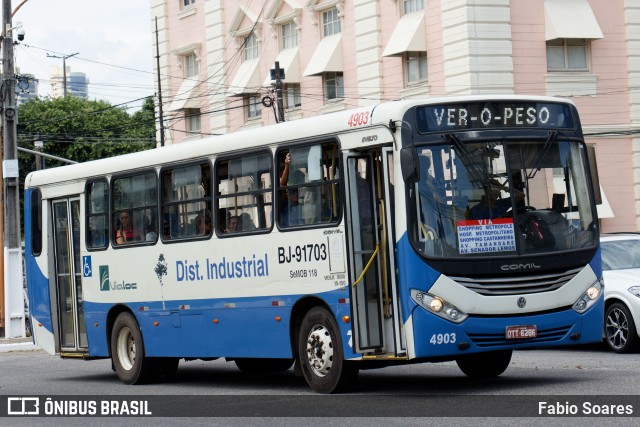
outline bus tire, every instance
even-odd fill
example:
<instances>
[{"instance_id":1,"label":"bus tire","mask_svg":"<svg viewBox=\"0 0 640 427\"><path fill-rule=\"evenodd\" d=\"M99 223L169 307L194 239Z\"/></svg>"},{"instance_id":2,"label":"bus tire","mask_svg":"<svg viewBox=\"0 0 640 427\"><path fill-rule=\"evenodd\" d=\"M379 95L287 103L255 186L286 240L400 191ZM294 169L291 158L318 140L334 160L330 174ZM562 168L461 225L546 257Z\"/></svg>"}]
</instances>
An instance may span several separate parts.
<instances>
[{"instance_id":1,"label":"bus tire","mask_svg":"<svg viewBox=\"0 0 640 427\"><path fill-rule=\"evenodd\" d=\"M119 379L126 384L142 384L147 381L155 367L145 355L141 332L133 315L127 312L123 312L118 315L114 323L111 333L111 349L112 361Z\"/></svg>"},{"instance_id":2,"label":"bus tire","mask_svg":"<svg viewBox=\"0 0 640 427\"><path fill-rule=\"evenodd\" d=\"M301 325L298 343L298 354L302 373L309 386L318 393L330 393L343 391L352 386L357 377L358 369L354 362L345 361L344 357L341 337L337 323L329 311L323 307L313 307L304 317Z\"/></svg>"},{"instance_id":3,"label":"bus tire","mask_svg":"<svg viewBox=\"0 0 640 427\"><path fill-rule=\"evenodd\" d=\"M476 353L463 356L456 359L456 363L463 373L472 378L489 378L499 376L506 370L510 363L512 355L512 350L501 350L481 353Z\"/></svg>"},{"instance_id":4,"label":"bus tire","mask_svg":"<svg viewBox=\"0 0 640 427\"><path fill-rule=\"evenodd\" d=\"M293 359L254 358L241 358L239 359L235 359L234 361L239 370L246 374L261 374L287 371L293 364Z\"/></svg>"}]
</instances>

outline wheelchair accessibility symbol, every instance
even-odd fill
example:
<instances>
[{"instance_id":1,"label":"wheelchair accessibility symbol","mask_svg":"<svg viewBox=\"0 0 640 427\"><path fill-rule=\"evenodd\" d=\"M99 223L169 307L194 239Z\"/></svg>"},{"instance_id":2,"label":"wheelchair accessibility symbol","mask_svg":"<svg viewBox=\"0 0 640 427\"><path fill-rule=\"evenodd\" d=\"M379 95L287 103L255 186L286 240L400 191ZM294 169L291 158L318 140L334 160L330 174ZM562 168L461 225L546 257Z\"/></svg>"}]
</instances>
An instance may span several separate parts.
<instances>
[{"instance_id":1,"label":"wheelchair accessibility symbol","mask_svg":"<svg viewBox=\"0 0 640 427\"><path fill-rule=\"evenodd\" d=\"M91 256L83 256L82 258L83 272L83 277L92 277L92 269Z\"/></svg>"}]
</instances>

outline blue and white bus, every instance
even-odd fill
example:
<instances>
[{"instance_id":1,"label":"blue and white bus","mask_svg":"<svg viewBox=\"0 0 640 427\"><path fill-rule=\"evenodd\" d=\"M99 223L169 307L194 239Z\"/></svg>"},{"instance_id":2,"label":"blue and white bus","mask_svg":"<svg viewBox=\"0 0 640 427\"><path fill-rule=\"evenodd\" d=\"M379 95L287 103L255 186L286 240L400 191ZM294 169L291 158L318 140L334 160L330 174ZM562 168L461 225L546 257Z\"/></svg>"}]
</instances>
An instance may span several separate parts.
<instances>
[{"instance_id":1,"label":"blue and white bus","mask_svg":"<svg viewBox=\"0 0 640 427\"><path fill-rule=\"evenodd\" d=\"M25 183L25 235L29 303L35 343L47 351L65 358L110 359L123 383L139 383L175 373L180 360L225 358L247 373L295 369L317 393L341 391L353 383L359 370L396 364L455 360L465 374L475 377L497 376L506 371L514 349L601 342L603 317L602 276L598 242L596 177L575 106L569 101L547 97L511 96L471 96L392 102L193 141L143 152L31 173Z\"/></svg>"}]
</instances>

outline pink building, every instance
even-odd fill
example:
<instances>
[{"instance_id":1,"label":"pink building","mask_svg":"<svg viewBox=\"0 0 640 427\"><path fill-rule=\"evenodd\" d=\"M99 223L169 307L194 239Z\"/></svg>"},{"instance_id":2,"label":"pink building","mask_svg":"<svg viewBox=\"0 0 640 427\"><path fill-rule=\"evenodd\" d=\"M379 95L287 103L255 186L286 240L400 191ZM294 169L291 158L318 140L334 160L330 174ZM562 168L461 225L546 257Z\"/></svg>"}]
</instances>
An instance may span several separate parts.
<instances>
[{"instance_id":1,"label":"pink building","mask_svg":"<svg viewBox=\"0 0 640 427\"><path fill-rule=\"evenodd\" d=\"M160 60L165 136L166 144L277 123L277 114L271 104L277 97L271 74L277 60L284 73L282 96L285 120L294 120L388 100L460 94L509 93L559 96L572 99L578 106L589 142L596 145L600 179L606 201L600 208L602 232L640 231L640 138L635 138L640 122L640 4L633 0L609 2L594 0L474 0L293 0L239 1L217 0L151 0L152 17L158 19Z\"/></svg>"}]
</instances>

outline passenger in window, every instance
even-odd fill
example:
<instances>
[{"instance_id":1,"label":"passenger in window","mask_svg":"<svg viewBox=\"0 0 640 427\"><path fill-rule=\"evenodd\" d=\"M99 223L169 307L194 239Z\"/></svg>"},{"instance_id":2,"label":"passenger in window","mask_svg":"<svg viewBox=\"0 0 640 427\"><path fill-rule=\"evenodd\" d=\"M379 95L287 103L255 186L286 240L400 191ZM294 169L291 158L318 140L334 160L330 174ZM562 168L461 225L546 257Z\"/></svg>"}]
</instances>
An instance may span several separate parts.
<instances>
[{"instance_id":1,"label":"passenger in window","mask_svg":"<svg viewBox=\"0 0 640 427\"><path fill-rule=\"evenodd\" d=\"M245 212L240 215L240 218L242 226L242 230L245 231L252 231L256 229L256 227L250 215L250 214Z\"/></svg>"},{"instance_id":2,"label":"passenger in window","mask_svg":"<svg viewBox=\"0 0 640 427\"><path fill-rule=\"evenodd\" d=\"M242 231L242 224L240 216L235 215L230 217L226 232L237 232Z\"/></svg>"},{"instance_id":3,"label":"passenger in window","mask_svg":"<svg viewBox=\"0 0 640 427\"><path fill-rule=\"evenodd\" d=\"M195 222L198 235L208 235L211 233L212 225L211 221L211 217L208 212L202 211L197 215Z\"/></svg>"},{"instance_id":4,"label":"passenger in window","mask_svg":"<svg viewBox=\"0 0 640 427\"><path fill-rule=\"evenodd\" d=\"M121 211L119 218L119 224L118 228L116 232L116 237L115 244L123 244L138 240L133 228L131 214L131 212L127 211Z\"/></svg>"},{"instance_id":5,"label":"passenger in window","mask_svg":"<svg viewBox=\"0 0 640 427\"><path fill-rule=\"evenodd\" d=\"M301 207L299 204L299 188L288 188L281 193L282 196L280 206L280 225L285 227L299 225L303 224L302 219ZM291 154L286 153L283 169L279 180L281 188L283 187L300 184L305 182L304 174L300 170L296 170L290 173Z\"/></svg>"}]
</instances>

